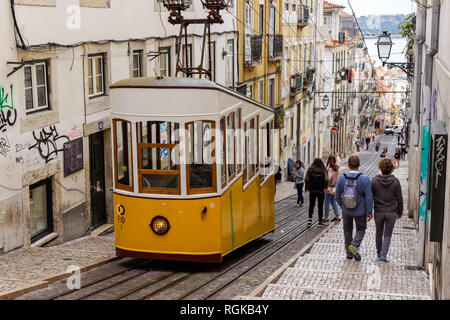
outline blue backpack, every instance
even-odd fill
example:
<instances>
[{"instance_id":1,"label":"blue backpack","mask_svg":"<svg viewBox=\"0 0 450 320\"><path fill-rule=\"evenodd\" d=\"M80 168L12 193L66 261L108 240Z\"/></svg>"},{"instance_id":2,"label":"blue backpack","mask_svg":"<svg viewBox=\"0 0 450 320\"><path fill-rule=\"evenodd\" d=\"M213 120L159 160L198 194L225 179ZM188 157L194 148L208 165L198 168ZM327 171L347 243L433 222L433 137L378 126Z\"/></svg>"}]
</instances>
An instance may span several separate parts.
<instances>
[{"instance_id":1,"label":"blue backpack","mask_svg":"<svg viewBox=\"0 0 450 320\"><path fill-rule=\"evenodd\" d=\"M348 177L345 173L344 175L345 179L346 179L343 192L343 206L348 209L355 209L357 206L357 191L356 184L357 180L362 174L363 173L359 173L356 177L352 178L353 177Z\"/></svg>"}]
</instances>

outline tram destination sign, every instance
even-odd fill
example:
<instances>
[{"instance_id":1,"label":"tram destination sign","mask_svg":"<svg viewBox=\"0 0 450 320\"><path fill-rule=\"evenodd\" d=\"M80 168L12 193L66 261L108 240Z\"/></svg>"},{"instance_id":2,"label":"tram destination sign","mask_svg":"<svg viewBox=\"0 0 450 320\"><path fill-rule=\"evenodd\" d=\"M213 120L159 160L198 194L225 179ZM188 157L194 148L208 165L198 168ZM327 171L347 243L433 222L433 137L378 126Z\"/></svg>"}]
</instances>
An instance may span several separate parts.
<instances>
[{"instance_id":1,"label":"tram destination sign","mask_svg":"<svg viewBox=\"0 0 450 320\"><path fill-rule=\"evenodd\" d=\"M431 222L430 231L430 241L435 242L442 242L445 210L445 197L447 153L448 147L448 134L442 121L432 121L431 136L432 141L431 178L431 182L429 187L430 195Z\"/></svg>"}]
</instances>

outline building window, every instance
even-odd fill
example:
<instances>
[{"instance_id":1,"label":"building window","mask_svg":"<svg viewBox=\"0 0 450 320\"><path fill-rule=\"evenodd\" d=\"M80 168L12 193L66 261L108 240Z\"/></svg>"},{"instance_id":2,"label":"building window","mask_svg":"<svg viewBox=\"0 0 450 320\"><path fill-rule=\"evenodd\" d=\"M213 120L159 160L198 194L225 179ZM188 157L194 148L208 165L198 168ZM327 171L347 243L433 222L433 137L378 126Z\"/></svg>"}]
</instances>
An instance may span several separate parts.
<instances>
[{"instance_id":1,"label":"building window","mask_svg":"<svg viewBox=\"0 0 450 320\"><path fill-rule=\"evenodd\" d=\"M140 192L166 194L180 194L181 189L180 185L179 144L180 140L179 133L179 124L174 122L160 121L137 122L137 137L138 171L139 179L140 183L139 188Z\"/></svg>"},{"instance_id":2,"label":"building window","mask_svg":"<svg viewBox=\"0 0 450 320\"><path fill-rule=\"evenodd\" d=\"M113 122L114 150L115 181L115 187L122 190L133 191L133 177L132 158L131 125L129 121L114 119Z\"/></svg>"},{"instance_id":3,"label":"building window","mask_svg":"<svg viewBox=\"0 0 450 320\"><path fill-rule=\"evenodd\" d=\"M258 87L259 95L259 102L264 103L264 79L263 79L259 81L259 89Z\"/></svg>"},{"instance_id":4,"label":"building window","mask_svg":"<svg viewBox=\"0 0 450 320\"><path fill-rule=\"evenodd\" d=\"M45 179L29 187L30 213L30 224L31 242L34 242L44 237L53 231L52 202L52 183L51 179Z\"/></svg>"},{"instance_id":5,"label":"building window","mask_svg":"<svg viewBox=\"0 0 450 320\"><path fill-rule=\"evenodd\" d=\"M169 47L160 47L158 51L160 52L159 61L159 72L161 77L170 77L171 75L171 58L170 60L171 54L171 48Z\"/></svg>"},{"instance_id":6,"label":"building window","mask_svg":"<svg viewBox=\"0 0 450 320\"><path fill-rule=\"evenodd\" d=\"M89 94L89 98L93 98L99 96L104 95L104 55L96 55L94 56L88 56L88 80Z\"/></svg>"},{"instance_id":7,"label":"building window","mask_svg":"<svg viewBox=\"0 0 450 320\"><path fill-rule=\"evenodd\" d=\"M216 81L216 42L211 42L211 57L210 61L211 67L211 81Z\"/></svg>"},{"instance_id":8,"label":"building window","mask_svg":"<svg viewBox=\"0 0 450 320\"><path fill-rule=\"evenodd\" d=\"M296 11L296 1L298 0L292 0L292 11Z\"/></svg>"},{"instance_id":9,"label":"building window","mask_svg":"<svg viewBox=\"0 0 450 320\"><path fill-rule=\"evenodd\" d=\"M246 86L246 96L250 98L253 98L253 86L254 85L250 84Z\"/></svg>"},{"instance_id":10,"label":"building window","mask_svg":"<svg viewBox=\"0 0 450 320\"><path fill-rule=\"evenodd\" d=\"M269 79L268 94L269 106L274 107L275 105L275 79Z\"/></svg>"},{"instance_id":11,"label":"building window","mask_svg":"<svg viewBox=\"0 0 450 320\"><path fill-rule=\"evenodd\" d=\"M264 21L265 23L264 16L264 5L262 4L260 4L259 9L259 34L262 35L264 34Z\"/></svg>"},{"instance_id":12,"label":"building window","mask_svg":"<svg viewBox=\"0 0 450 320\"><path fill-rule=\"evenodd\" d=\"M285 0L285 11L288 11L289 9L289 0Z\"/></svg>"},{"instance_id":13,"label":"building window","mask_svg":"<svg viewBox=\"0 0 450 320\"><path fill-rule=\"evenodd\" d=\"M143 51L141 50L136 50L134 51L133 52L133 77L142 77L142 57Z\"/></svg>"},{"instance_id":14,"label":"building window","mask_svg":"<svg viewBox=\"0 0 450 320\"><path fill-rule=\"evenodd\" d=\"M186 68L192 68L192 62L193 58L192 53L192 44L188 44L186 45L182 45L182 65ZM192 75L187 76L191 78L192 78ZM186 53L187 55L187 62L186 59Z\"/></svg>"},{"instance_id":15,"label":"building window","mask_svg":"<svg viewBox=\"0 0 450 320\"><path fill-rule=\"evenodd\" d=\"M293 141L294 139L294 118L293 114L290 118L290 140Z\"/></svg>"},{"instance_id":16,"label":"building window","mask_svg":"<svg viewBox=\"0 0 450 320\"><path fill-rule=\"evenodd\" d=\"M246 2L245 5L245 34L253 34L253 4L250 2Z\"/></svg>"},{"instance_id":17,"label":"building window","mask_svg":"<svg viewBox=\"0 0 450 320\"><path fill-rule=\"evenodd\" d=\"M216 177L215 148L215 122L206 120L202 121L195 121L186 124L186 131L187 135L186 139L187 157L186 172L187 170L187 193L192 194L209 193L216 192Z\"/></svg>"},{"instance_id":18,"label":"building window","mask_svg":"<svg viewBox=\"0 0 450 320\"><path fill-rule=\"evenodd\" d=\"M47 80L48 76L47 71L47 65L45 61L41 63L37 63L34 65L24 67L25 89L25 99L26 111L27 113L35 111L44 110L49 108L48 95L48 87Z\"/></svg>"}]
</instances>

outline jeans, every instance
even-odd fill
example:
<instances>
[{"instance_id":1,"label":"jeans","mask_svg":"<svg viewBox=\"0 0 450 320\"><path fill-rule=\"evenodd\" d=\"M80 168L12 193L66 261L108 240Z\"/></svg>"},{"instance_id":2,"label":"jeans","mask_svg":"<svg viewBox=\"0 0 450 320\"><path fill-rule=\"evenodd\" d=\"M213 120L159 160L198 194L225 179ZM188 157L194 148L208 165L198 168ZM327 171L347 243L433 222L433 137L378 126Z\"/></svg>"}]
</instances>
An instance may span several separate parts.
<instances>
[{"instance_id":1,"label":"jeans","mask_svg":"<svg viewBox=\"0 0 450 320\"><path fill-rule=\"evenodd\" d=\"M325 203L324 208L325 206L325 211L324 215L326 219L327 217L328 219L329 213L330 202L333 208L334 212L334 213L336 217L340 215L339 210L337 204L335 200L335 195L331 194L325 193L325 200L324 198Z\"/></svg>"},{"instance_id":2,"label":"jeans","mask_svg":"<svg viewBox=\"0 0 450 320\"><path fill-rule=\"evenodd\" d=\"M382 257L386 257L388 253L389 249L395 222L397 218L397 213L386 213L376 212L374 217L376 226L376 244L377 254Z\"/></svg>"},{"instance_id":3,"label":"jeans","mask_svg":"<svg viewBox=\"0 0 450 320\"><path fill-rule=\"evenodd\" d=\"M297 200L297 204L303 204L304 202L303 191L304 183L302 182L303 183L296 184L298 197Z\"/></svg>"},{"instance_id":4,"label":"jeans","mask_svg":"<svg viewBox=\"0 0 450 320\"><path fill-rule=\"evenodd\" d=\"M318 200L318 209L319 221L322 221L323 215L323 209L325 193L323 192L312 192L311 190L309 197L309 202L310 200L309 207L309 218L312 218L314 210L316 199Z\"/></svg>"},{"instance_id":5,"label":"jeans","mask_svg":"<svg viewBox=\"0 0 450 320\"><path fill-rule=\"evenodd\" d=\"M343 226L345 242L345 249L347 253L347 257L351 255L351 253L348 249L348 245L354 245L358 249L364 237L367 224L366 216L353 216L343 213ZM356 226L356 232L353 238L353 220L355 220Z\"/></svg>"}]
</instances>

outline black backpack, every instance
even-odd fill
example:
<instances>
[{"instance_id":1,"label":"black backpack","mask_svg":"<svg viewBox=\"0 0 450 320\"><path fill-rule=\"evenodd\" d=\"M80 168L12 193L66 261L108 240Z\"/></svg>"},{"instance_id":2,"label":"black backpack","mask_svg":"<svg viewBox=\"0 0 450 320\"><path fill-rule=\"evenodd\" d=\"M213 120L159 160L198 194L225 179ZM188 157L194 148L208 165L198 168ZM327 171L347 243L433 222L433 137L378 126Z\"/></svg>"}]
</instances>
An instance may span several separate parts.
<instances>
[{"instance_id":1,"label":"black backpack","mask_svg":"<svg viewBox=\"0 0 450 320\"><path fill-rule=\"evenodd\" d=\"M314 174L312 172L309 177L309 190L313 191L317 191L322 192L325 188L325 178L323 173L321 172L317 173Z\"/></svg>"}]
</instances>

